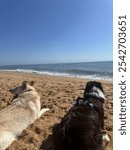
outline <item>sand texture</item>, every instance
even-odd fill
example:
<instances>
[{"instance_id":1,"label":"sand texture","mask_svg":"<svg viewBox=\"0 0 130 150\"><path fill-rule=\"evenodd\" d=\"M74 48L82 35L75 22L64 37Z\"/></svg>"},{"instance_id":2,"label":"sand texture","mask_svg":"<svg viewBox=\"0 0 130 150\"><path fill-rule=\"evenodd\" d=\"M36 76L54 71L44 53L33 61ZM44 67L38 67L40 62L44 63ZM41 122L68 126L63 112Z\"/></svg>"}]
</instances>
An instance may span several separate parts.
<instances>
[{"instance_id":1,"label":"sand texture","mask_svg":"<svg viewBox=\"0 0 130 150\"><path fill-rule=\"evenodd\" d=\"M42 108L47 108L47 107L51 110L47 112L43 116L32 124L26 129L23 132L16 142L15 140L7 150L40 150L38 149L45 150L53 150L52 133L52 129L54 125L54 124L59 123L61 119L67 112L72 105L73 100L80 96L81 97L82 97L83 91L82 89L86 87L85 86L87 82L85 79L77 79L61 77L43 76L35 74L27 74L11 72L0 72L0 111L9 105L13 96L8 90L16 86L21 83L25 80L29 81L33 80L35 81L35 85L34 86L39 94L41 98L41 104ZM113 89L112 83L106 81L102 81L103 87L105 92L106 100L106 101L104 105L105 115L105 131L110 137L112 143L113 138L112 135L113 129L112 125L113 111L113 102L112 97L113 93Z\"/></svg>"}]
</instances>

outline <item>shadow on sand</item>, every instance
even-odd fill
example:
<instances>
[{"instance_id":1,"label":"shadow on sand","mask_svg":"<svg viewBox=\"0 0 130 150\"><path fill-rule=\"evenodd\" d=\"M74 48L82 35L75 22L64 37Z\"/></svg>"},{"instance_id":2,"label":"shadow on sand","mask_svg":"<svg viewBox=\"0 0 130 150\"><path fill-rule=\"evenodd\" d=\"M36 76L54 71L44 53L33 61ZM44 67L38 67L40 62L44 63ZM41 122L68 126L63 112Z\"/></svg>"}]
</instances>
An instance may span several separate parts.
<instances>
[{"instance_id":1,"label":"shadow on sand","mask_svg":"<svg viewBox=\"0 0 130 150\"><path fill-rule=\"evenodd\" d=\"M43 141L40 147L40 150L53 150L54 149L53 144L53 135L49 135L47 139Z\"/></svg>"}]
</instances>

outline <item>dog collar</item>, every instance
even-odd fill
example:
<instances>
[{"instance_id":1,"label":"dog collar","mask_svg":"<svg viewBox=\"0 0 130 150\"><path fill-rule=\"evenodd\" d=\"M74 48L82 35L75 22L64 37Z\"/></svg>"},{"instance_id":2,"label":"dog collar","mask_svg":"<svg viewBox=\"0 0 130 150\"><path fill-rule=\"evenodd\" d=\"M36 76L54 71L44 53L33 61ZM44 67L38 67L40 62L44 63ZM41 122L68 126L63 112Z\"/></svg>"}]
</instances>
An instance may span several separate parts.
<instances>
[{"instance_id":1,"label":"dog collar","mask_svg":"<svg viewBox=\"0 0 130 150\"><path fill-rule=\"evenodd\" d=\"M74 106L78 106L87 105L94 109L95 110L99 113L99 108L96 106L91 102L90 103L90 98L85 99L85 98L78 97L77 100L76 100L73 102Z\"/></svg>"},{"instance_id":2,"label":"dog collar","mask_svg":"<svg viewBox=\"0 0 130 150\"><path fill-rule=\"evenodd\" d=\"M80 105L85 105L90 104L90 102L88 100L80 99L78 101L79 106ZM91 103L91 104L92 104L93 103Z\"/></svg>"},{"instance_id":3,"label":"dog collar","mask_svg":"<svg viewBox=\"0 0 130 150\"><path fill-rule=\"evenodd\" d=\"M75 100L73 104L76 106L85 105L89 105L92 109L94 106L95 105L91 102L88 101L90 100L85 100L84 98L78 97L77 100Z\"/></svg>"}]
</instances>

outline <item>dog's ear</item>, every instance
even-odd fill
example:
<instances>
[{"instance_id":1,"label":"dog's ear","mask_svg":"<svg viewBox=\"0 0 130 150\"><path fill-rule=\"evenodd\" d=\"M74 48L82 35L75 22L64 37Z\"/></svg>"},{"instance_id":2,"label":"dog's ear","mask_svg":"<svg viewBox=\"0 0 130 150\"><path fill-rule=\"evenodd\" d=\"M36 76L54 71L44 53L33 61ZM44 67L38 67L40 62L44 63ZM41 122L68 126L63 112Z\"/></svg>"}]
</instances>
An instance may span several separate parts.
<instances>
[{"instance_id":1,"label":"dog's ear","mask_svg":"<svg viewBox=\"0 0 130 150\"><path fill-rule=\"evenodd\" d=\"M34 81L31 81L30 84L32 87L34 85Z\"/></svg>"},{"instance_id":2,"label":"dog's ear","mask_svg":"<svg viewBox=\"0 0 130 150\"><path fill-rule=\"evenodd\" d=\"M23 81L22 85L22 89L25 90L27 87L27 81Z\"/></svg>"}]
</instances>

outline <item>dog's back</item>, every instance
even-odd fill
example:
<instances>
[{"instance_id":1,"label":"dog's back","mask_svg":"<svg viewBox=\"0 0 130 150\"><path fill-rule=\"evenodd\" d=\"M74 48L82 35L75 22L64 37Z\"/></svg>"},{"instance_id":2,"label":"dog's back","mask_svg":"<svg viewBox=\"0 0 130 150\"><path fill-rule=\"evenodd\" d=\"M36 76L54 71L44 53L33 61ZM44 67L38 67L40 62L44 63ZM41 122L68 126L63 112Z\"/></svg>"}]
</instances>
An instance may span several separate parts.
<instances>
[{"instance_id":1,"label":"dog's back","mask_svg":"<svg viewBox=\"0 0 130 150\"><path fill-rule=\"evenodd\" d=\"M91 111L89 110L93 108L89 108L89 106L83 106L79 107L75 107L71 109L68 113L63 119L61 123L55 126L53 130L54 140L55 150L73 150L71 149L78 150L98 150L102 142L101 129L101 124L99 121L99 116L96 111ZM85 108L88 107L87 109Z\"/></svg>"},{"instance_id":2,"label":"dog's back","mask_svg":"<svg viewBox=\"0 0 130 150\"><path fill-rule=\"evenodd\" d=\"M33 103L29 102L27 104L23 104L24 102L23 103L20 101L18 101L14 103L9 106L0 112L0 128L3 127L10 130L13 134L19 135L21 133L21 129L26 128L28 124L32 123L36 119L35 115L36 117L36 111ZM32 108L29 107L29 105L32 105ZM30 110L33 109L35 110Z\"/></svg>"},{"instance_id":3,"label":"dog's back","mask_svg":"<svg viewBox=\"0 0 130 150\"><path fill-rule=\"evenodd\" d=\"M23 130L24 129L25 129L32 123L42 115L45 111L49 110L50 109L45 109L39 110L41 109L40 102L40 98L38 94L32 86L27 84L28 83L24 83L21 85L14 89L11 89L10 92L11 92L18 95L17 96L15 99L14 98L12 104L10 105L6 108L1 111L0 112L0 150L5 150L12 142L12 141L16 139L18 135L20 135Z\"/></svg>"},{"instance_id":4,"label":"dog's back","mask_svg":"<svg viewBox=\"0 0 130 150\"><path fill-rule=\"evenodd\" d=\"M72 107L65 117L62 119L61 123L56 125L53 129L54 143L54 150L73 150L71 149L78 150L103 150L102 143L103 136L102 131L104 124L104 112L103 108L104 96L102 87L99 82L88 82L84 94L84 98L79 98L76 100L76 104Z\"/></svg>"}]
</instances>

